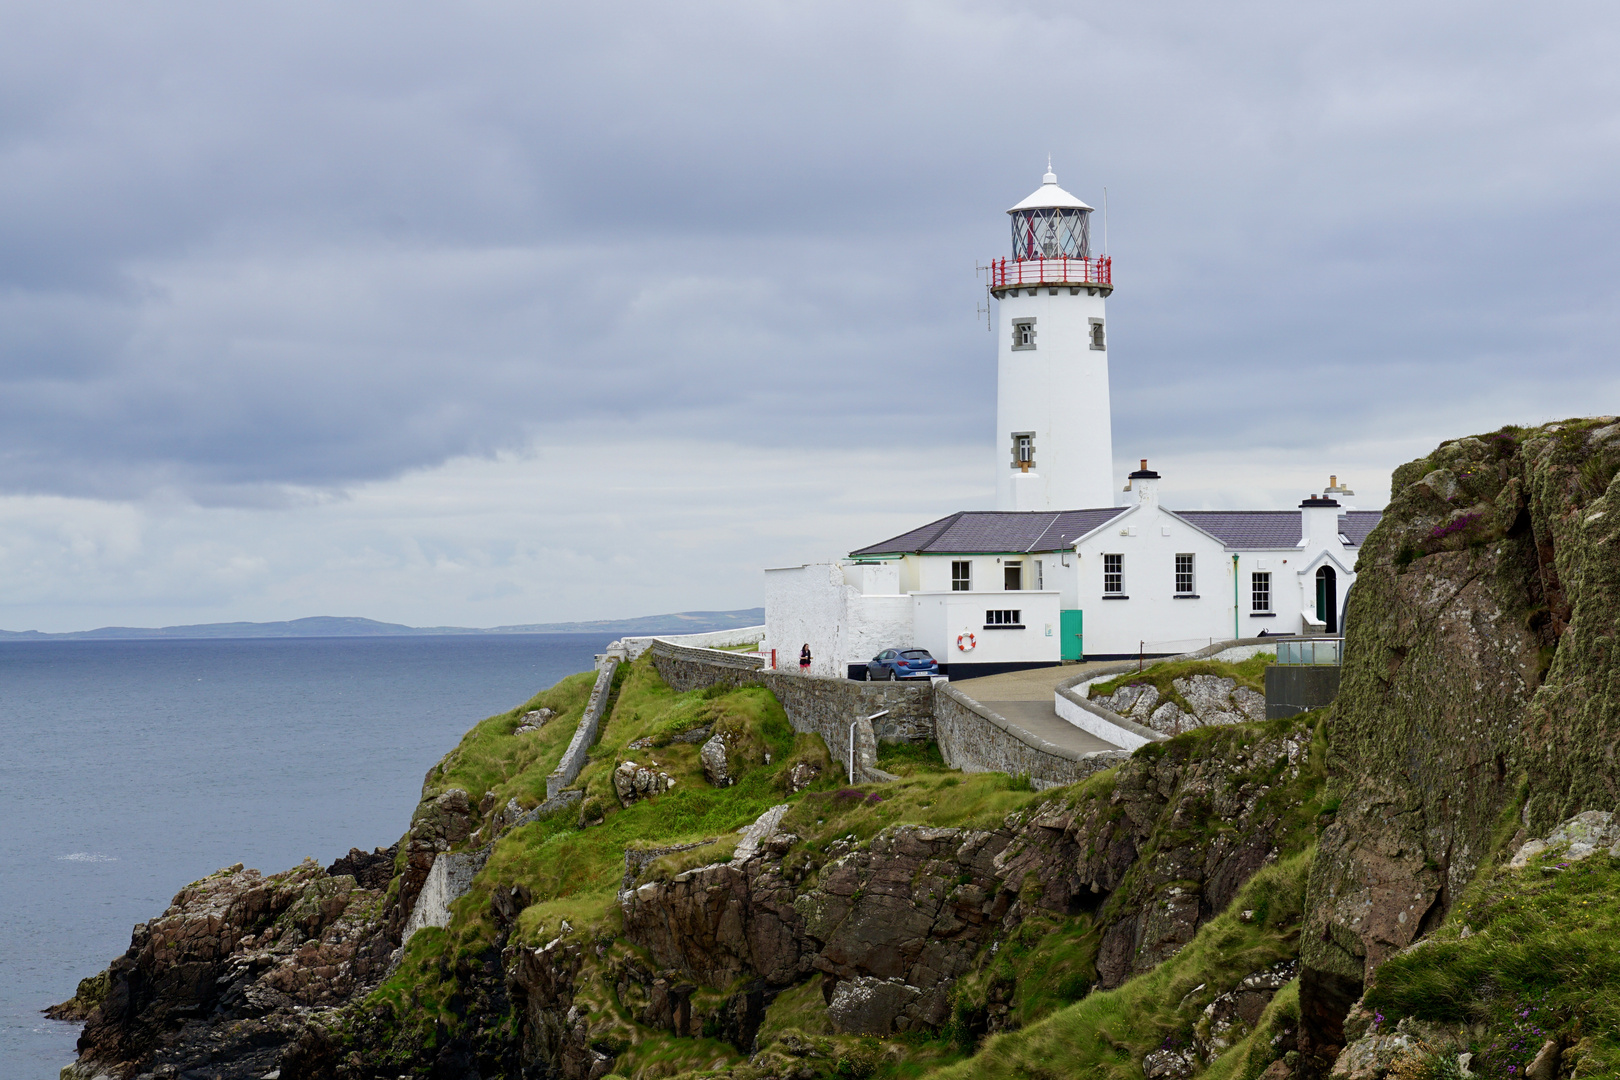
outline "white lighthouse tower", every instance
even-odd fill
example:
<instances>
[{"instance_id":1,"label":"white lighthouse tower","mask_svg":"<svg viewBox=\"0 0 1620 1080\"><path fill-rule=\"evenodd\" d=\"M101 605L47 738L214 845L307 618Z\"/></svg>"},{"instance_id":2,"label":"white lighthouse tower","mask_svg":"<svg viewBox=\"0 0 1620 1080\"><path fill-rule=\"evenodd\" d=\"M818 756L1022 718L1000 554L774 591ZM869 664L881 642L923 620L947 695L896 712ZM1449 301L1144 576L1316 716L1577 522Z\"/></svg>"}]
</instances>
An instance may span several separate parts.
<instances>
[{"instance_id":1,"label":"white lighthouse tower","mask_svg":"<svg viewBox=\"0 0 1620 1080\"><path fill-rule=\"evenodd\" d=\"M1112 451L1105 299L1112 291L1110 258L1091 254L1090 206L1059 186L1050 166L1039 189L1011 209L1012 256L992 261L990 289L999 302L997 429L995 466L998 510L1062 510L1113 506Z\"/></svg>"}]
</instances>

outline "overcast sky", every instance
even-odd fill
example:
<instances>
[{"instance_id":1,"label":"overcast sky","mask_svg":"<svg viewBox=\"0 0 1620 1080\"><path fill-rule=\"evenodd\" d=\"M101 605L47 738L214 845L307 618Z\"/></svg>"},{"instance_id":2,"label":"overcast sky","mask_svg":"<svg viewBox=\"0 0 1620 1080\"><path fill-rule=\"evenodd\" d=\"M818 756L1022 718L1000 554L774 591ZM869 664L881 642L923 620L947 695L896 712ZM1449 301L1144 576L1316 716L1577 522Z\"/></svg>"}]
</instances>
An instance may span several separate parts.
<instances>
[{"instance_id":1,"label":"overcast sky","mask_svg":"<svg viewBox=\"0 0 1620 1080\"><path fill-rule=\"evenodd\" d=\"M974 264L1007 253L1006 208L1037 187L1049 152L1063 186L1108 211L1117 290L1109 302L1116 473L1145 456L1164 474L1167 501L1190 508L1291 506L1337 472L1366 508L1383 505L1391 468L1452 436L1620 407L1620 10L1607 3L1114 4L784 3L7 3L0 4L0 628L55 630L333 614L424 624L490 625L749 606L763 601L762 567L836 556L947 512L992 505L995 342L979 317Z\"/></svg>"}]
</instances>

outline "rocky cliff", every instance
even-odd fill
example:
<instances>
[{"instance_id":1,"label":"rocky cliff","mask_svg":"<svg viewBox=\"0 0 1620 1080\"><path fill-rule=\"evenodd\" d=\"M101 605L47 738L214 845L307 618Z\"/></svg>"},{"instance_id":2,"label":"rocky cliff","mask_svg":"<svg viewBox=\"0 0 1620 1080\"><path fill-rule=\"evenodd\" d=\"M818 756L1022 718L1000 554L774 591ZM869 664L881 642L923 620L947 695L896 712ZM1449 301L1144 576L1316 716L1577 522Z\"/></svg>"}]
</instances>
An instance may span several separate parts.
<instances>
[{"instance_id":1,"label":"rocky cliff","mask_svg":"<svg viewBox=\"0 0 1620 1080\"><path fill-rule=\"evenodd\" d=\"M574 676L510 713L484 721L428 773L409 829L396 847L267 877L234 866L190 886L59 1014L86 1017L80 1060L65 1077L443 1078L833 1080L1101 1075L1127 1080L1431 1077L1599 1075L1620 1063L1620 942L1620 775L1611 755L1620 741L1619 423L1600 418L1458 440L1397 471L1391 508L1363 548L1350 601L1343 690L1332 710L1283 721L1253 720L1258 669L1152 670L1106 689L1123 708L1177 706L1170 737L1077 784L1038 792L1015 776L953 772L930 746L883 747L885 783L848 787L819 737L795 732L769 689L743 684L675 692L645 658L616 675L600 735L569 799L548 800L545 782L576 730L594 679Z\"/></svg>"},{"instance_id":2,"label":"rocky cliff","mask_svg":"<svg viewBox=\"0 0 1620 1080\"><path fill-rule=\"evenodd\" d=\"M1481 869L1520 842L1583 810L1613 809L1620 794L1614 751L1620 732L1620 490L1620 425L1607 416L1455 440L1394 472L1390 508L1361 551L1349 603L1344 681L1328 730L1329 795L1338 812L1323 833L1311 877L1301 990L1308 1040L1322 1069L1343 1039L1343 1018L1381 962L1442 924Z\"/></svg>"}]
</instances>

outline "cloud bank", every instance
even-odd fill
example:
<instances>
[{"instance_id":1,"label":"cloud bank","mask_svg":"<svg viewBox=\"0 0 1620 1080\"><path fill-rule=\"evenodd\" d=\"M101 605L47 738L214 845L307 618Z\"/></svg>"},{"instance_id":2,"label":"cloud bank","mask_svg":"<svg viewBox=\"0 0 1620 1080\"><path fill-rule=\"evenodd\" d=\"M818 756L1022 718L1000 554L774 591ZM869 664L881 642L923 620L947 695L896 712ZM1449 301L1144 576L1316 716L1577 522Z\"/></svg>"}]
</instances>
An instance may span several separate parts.
<instances>
[{"instance_id":1,"label":"cloud bank","mask_svg":"<svg viewBox=\"0 0 1620 1080\"><path fill-rule=\"evenodd\" d=\"M1389 468L1449 435L1566 414L1616 411L1619 14L1603 4L1239 5L626 3L609 7L489 4L0 5L0 583L10 628L352 613L413 623L523 622L757 603L760 564L833 554L990 496L994 361L973 264L1005 253L1007 207L1034 188L1050 152L1063 184L1097 206L1108 187L1115 452L1155 460L1182 505L1287 505L1334 470L1377 506Z\"/></svg>"}]
</instances>

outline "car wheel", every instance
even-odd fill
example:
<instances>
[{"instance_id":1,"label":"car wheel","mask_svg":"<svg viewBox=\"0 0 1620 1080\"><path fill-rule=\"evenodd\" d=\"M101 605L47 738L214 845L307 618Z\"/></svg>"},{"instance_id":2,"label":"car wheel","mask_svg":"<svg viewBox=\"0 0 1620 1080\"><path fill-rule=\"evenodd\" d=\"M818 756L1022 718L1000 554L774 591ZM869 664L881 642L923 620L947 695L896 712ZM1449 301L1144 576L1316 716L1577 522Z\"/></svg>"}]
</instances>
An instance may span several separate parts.
<instances>
[{"instance_id":1,"label":"car wheel","mask_svg":"<svg viewBox=\"0 0 1620 1080\"><path fill-rule=\"evenodd\" d=\"M898 673L893 669L889 669L889 681L899 681Z\"/></svg>"}]
</instances>

